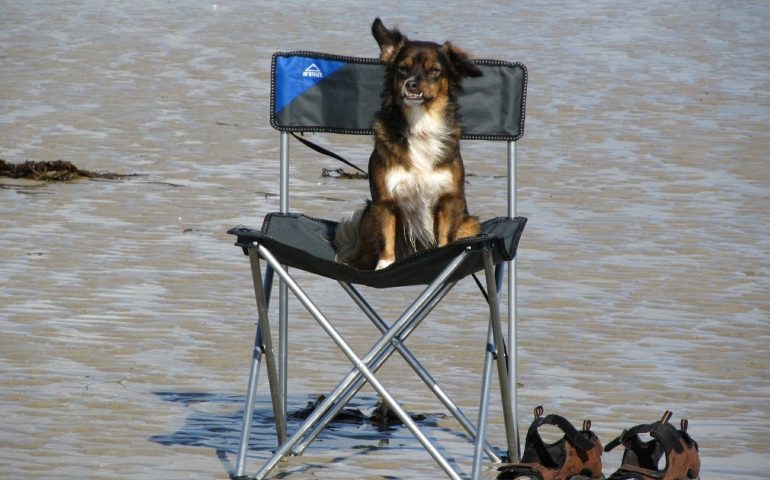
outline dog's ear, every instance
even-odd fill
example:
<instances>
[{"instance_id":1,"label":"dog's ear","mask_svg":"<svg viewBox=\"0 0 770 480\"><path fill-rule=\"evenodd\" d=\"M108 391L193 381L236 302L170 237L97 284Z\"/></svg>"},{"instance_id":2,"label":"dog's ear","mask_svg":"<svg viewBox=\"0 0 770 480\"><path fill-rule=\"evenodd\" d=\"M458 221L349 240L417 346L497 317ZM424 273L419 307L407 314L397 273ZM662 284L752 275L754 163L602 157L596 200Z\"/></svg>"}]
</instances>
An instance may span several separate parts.
<instances>
[{"instance_id":1,"label":"dog's ear","mask_svg":"<svg viewBox=\"0 0 770 480\"><path fill-rule=\"evenodd\" d=\"M378 44L381 51L380 58L383 63L387 64L393 61L397 54L407 41L406 37L404 36L396 29L388 30L383 24L380 18L376 18L372 25L372 33Z\"/></svg>"},{"instance_id":2,"label":"dog's ear","mask_svg":"<svg viewBox=\"0 0 770 480\"><path fill-rule=\"evenodd\" d=\"M467 53L466 53L449 42L445 42L441 48L448 56L453 66L460 75L466 77L478 77L483 75L482 71L471 60Z\"/></svg>"}]
</instances>

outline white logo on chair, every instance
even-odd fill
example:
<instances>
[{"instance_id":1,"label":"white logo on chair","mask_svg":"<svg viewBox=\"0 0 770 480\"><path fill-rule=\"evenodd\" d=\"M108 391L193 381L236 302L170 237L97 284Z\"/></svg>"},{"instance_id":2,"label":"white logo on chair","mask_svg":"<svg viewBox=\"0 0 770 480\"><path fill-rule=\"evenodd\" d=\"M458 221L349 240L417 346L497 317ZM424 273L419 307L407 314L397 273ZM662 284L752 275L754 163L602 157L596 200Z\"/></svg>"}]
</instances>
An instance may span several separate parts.
<instances>
[{"instance_id":1,"label":"white logo on chair","mask_svg":"<svg viewBox=\"0 0 770 480\"><path fill-rule=\"evenodd\" d=\"M323 78L323 74L319 67L314 63L309 66L303 71L303 77L310 77Z\"/></svg>"}]
</instances>

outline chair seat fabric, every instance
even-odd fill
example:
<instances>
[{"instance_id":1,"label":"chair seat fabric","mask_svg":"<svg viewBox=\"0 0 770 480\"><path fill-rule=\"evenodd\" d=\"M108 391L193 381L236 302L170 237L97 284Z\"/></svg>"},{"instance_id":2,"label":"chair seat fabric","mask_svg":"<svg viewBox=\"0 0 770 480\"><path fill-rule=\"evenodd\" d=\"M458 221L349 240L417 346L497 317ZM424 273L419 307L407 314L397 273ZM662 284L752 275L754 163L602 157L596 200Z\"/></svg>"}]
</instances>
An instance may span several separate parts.
<instances>
[{"instance_id":1,"label":"chair seat fabric","mask_svg":"<svg viewBox=\"0 0 770 480\"><path fill-rule=\"evenodd\" d=\"M485 221L481 225L482 233L477 236L459 239L442 247L425 250L404 258L381 270L360 270L335 260L336 251L333 242L337 222L315 218L296 213L272 213L267 215L260 230L242 226L231 229L228 233L237 236L236 244L245 250L256 242L266 247L282 264L336 280L378 288L428 284L459 254L468 248L472 253L449 280L453 281L484 269L481 251L490 250L495 265L514 258L520 237L526 223L526 217L511 218L501 217Z\"/></svg>"}]
</instances>

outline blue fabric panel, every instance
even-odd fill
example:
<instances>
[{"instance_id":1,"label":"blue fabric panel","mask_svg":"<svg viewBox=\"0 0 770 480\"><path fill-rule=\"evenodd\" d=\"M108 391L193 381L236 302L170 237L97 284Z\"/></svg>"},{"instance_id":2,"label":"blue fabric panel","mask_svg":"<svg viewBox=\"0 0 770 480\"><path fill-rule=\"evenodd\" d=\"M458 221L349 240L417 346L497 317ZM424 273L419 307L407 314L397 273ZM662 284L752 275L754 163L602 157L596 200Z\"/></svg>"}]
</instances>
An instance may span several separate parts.
<instances>
[{"instance_id":1,"label":"blue fabric panel","mask_svg":"<svg viewBox=\"0 0 770 480\"><path fill-rule=\"evenodd\" d=\"M275 95L274 114L280 111L290 102L307 90L331 75L346 64L345 62L318 58L299 56L291 57L276 57L274 80Z\"/></svg>"}]
</instances>

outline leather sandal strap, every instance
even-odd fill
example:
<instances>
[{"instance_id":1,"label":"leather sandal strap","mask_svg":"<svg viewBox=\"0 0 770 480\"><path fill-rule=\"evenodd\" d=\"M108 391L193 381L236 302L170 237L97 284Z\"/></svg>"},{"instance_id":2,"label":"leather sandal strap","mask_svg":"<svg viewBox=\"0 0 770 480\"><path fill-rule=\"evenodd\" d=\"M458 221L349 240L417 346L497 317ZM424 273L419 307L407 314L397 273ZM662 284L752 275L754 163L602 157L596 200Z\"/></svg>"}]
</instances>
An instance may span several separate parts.
<instances>
[{"instance_id":1,"label":"leather sandal strap","mask_svg":"<svg viewBox=\"0 0 770 480\"><path fill-rule=\"evenodd\" d=\"M606 444L604 449L607 453L621 444L627 445L633 437L643 433L649 433L651 437L660 442L666 452L675 451L678 453L682 453L684 449L679 440L679 432L670 424L664 421L659 421L648 424L642 424L623 431L620 436Z\"/></svg>"},{"instance_id":2,"label":"leather sandal strap","mask_svg":"<svg viewBox=\"0 0 770 480\"><path fill-rule=\"evenodd\" d=\"M561 416L553 414L546 415L548 416L536 418L530 426L526 440L528 444L530 440L542 443L542 440L537 432L538 428L545 424L556 426L563 432L566 438L578 448L584 451L588 451L594 447L594 443L586 436L581 434L568 420Z\"/></svg>"},{"instance_id":3,"label":"leather sandal strap","mask_svg":"<svg viewBox=\"0 0 770 480\"><path fill-rule=\"evenodd\" d=\"M680 441L680 435L676 428L667 423L658 423L651 429L650 434L653 438L660 442L666 453L673 451L681 453L685 450Z\"/></svg>"},{"instance_id":4,"label":"leather sandal strap","mask_svg":"<svg viewBox=\"0 0 770 480\"><path fill-rule=\"evenodd\" d=\"M641 433L648 433L651 431L653 424L641 424L628 429L624 430L619 436L606 444L604 448L604 452L608 452L622 444L625 445L631 441L633 437Z\"/></svg>"},{"instance_id":5,"label":"leather sandal strap","mask_svg":"<svg viewBox=\"0 0 770 480\"><path fill-rule=\"evenodd\" d=\"M622 439L625 435L627 431L625 429L620 435L611 441L606 444L605 443L604 450L605 452L609 452L615 448L622 444Z\"/></svg>"}]
</instances>

